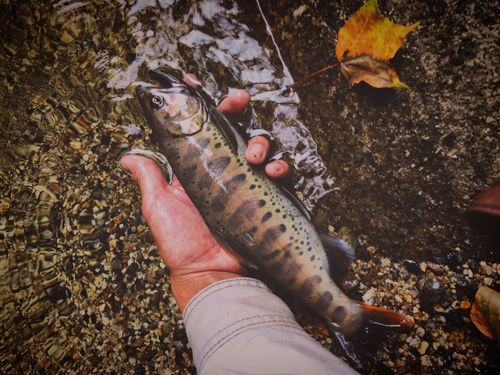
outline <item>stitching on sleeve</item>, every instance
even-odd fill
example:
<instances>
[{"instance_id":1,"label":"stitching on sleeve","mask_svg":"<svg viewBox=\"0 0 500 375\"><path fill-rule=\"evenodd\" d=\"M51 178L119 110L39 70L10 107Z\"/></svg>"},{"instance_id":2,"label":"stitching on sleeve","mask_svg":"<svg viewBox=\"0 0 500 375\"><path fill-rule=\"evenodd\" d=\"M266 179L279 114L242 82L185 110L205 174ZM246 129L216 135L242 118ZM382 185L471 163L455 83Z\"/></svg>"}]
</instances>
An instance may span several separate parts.
<instances>
[{"instance_id":1,"label":"stitching on sleeve","mask_svg":"<svg viewBox=\"0 0 500 375\"><path fill-rule=\"evenodd\" d=\"M243 278L239 279L231 279L220 281L211 285L206 288L191 300L186 307L185 311L189 311L184 318L185 322L187 322L192 310L200 303L206 298L215 293L221 290L234 286L248 286L269 291L271 293L268 288L264 284L259 281L255 279L247 278ZM223 286L223 284L227 284L230 283L232 284ZM216 290L212 289L216 288Z\"/></svg>"},{"instance_id":2,"label":"stitching on sleeve","mask_svg":"<svg viewBox=\"0 0 500 375\"><path fill-rule=\"evenodd\" d=\"M258 322L252 324L256 324L281 321L293 324L298 324L295 320L274 314L258 314L260 315L255 315L241 319L223 327L214 334L213 337L217 337L221 333L226 330L235 325L250 319L274 317L274 320L262 320ZM205 347L210 344L210 340L202 347L201 353L205 352ZM217 346L217 343L213 344ZM236 331L232 331L229 335L233 332ZM221 340L225 339L223 337Z\"/></svg>"},{"instance_id":3,"label":"stitching on sleeve","mask_svg":"<svg viewBox=\"0 0 500 375\"><path fill-rule=\"evenodd\" d=\"M229 337L232 336L239 331L241 331L249 327L266 323L280 323L293 329L303 334L303 330L296 326L297 323L293 324L290 323L290 320L278 319L272 319L260 322L250 323L234 330L229 333L216 342L213 346L203 357L200 362L200 371L206 361L208 361L211 356L219 349L224 345L224 341Z\"/></svg>"}]
</instances>

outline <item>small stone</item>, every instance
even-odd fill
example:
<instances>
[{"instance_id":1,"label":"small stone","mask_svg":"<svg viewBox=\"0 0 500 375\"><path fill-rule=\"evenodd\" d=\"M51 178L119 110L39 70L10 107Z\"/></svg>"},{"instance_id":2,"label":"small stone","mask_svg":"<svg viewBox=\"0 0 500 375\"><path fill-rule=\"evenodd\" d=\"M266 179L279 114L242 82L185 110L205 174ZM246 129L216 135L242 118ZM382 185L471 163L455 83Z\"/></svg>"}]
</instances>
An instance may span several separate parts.
<instances>
[{"instance_id":1,"label":"small stone","mask_svg":"<svg viewBox=\"0 0 500 375\"><path fill-rule=\"evenodd\" d=\"M427 266L426 262L421 262L420 267L421 271L424 272L426 271Z\"/></svg>"},{"instance_id":2,"label":"small stone","mask_svg":"<svg viewBox=\"0 0 500 375\"><path fill-rule=\"evenodd\" d=\"M472 306L471 305L470 301L466 300L462 300L460 304L460 308L466 310L464 309L468 309Z\"/></svg>"},{"instance_id":3,"label":"small stone","mask_svg":"<svg viewBox=\"0 0 500 375\"><path fill-rule=\"evenodd\" d=\"M411 295L407 294L405 294L404 297L406 302L408 303L412 303L413 301L413 299Z\"/></svg>"},{"instance_id":4,"label":"small stone","mask_svg":"<svg viewBox=\"0 0 500 375\"><path fill-rule=\"evenodd\" d=\"M425 334L425 329L421 327L418 327L416 331L417 335L421 337L423 337Z\"/></svg>"},{"instance_id":5,"label":"small stone","mask_svg":"<svg viewBox=\"0 0 500 375\"><path fill-rule=\"evenodd\" d=\"M408 345L413 348L416 348L420 346L421 342L420 338L416 337L416 338L411 339Z\"/></svg>"},{"instance_id":6,"label":"small stone","mask_svg":"<svg viewBox=\"0 0 500 375\"><path fill-rule=\"evenodd\" d=\"M427 355L424 355L420 358L422 366L424 366L428 367L432 366L432 363L430 359L429 355L425 354Z\"/></svg>"},{"instance_id":7,"label":"small stone","mask_svg":"<svg viewBox=\"0 0 500 375\"><path fill-rule=\"evenodd\" d=\"M418 350L418 352L422 355L424 355L427 350L429 346L429 343L426 341L422 341Z\"/></svg>"}]
</instances>

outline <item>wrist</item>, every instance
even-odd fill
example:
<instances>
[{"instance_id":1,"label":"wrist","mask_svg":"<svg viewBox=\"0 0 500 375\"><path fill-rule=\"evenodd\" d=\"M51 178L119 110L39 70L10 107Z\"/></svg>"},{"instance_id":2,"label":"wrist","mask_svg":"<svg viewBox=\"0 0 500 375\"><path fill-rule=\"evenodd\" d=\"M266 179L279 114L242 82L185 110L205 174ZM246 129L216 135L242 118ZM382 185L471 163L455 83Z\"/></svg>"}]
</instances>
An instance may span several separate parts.
<instances>
[{"instance_id":1,"label":"wrist","mask_svg":"<svg viewBox=\"0 0 500 375\"><path fill-rule=\"evenodd\" d=\"M227 279L245 277L245 275L237 273L224 271L206 271L204 272L200 272L189 274L179 275L174 272L171 273L171 289L181 312L183 313L185 308L189 302L194 296L207 287L216 282Z\"/></svg>"}]
</instances>

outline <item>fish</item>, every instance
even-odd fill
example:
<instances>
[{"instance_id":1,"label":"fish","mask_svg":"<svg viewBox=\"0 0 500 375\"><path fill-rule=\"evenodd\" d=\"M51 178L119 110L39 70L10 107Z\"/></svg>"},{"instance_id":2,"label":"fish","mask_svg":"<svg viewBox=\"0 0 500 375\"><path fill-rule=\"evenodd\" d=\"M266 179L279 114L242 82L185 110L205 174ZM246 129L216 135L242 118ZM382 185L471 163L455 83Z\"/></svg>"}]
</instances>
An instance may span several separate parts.
<instances>
[{"instance_id":1,"label":"fish","mask_svg":"<svg viewBox=\"0 0 500 375\"><path fill-rule=\"evenodd\" d=\"M149 71L149 77L160 85L137 85L136 96L161 153L168 162L170 171L178 178L187 194L199 211L208 227L221 246L248 266L258 269L281 290L308 307L323 319L330 330L351 336L369 322L384 327L403 328L412 326L412 321L392 311L366 305L347 297L336 284L331 276L337 262L352 262L355 256L354 251L347 243L329 234L318 231L312 222L309 213L301 201L282 186L267 176L263 169L252 165L245 158L247 143L239 132L209 100L205 99L199 91L188 85L175 73L157 68Z\"/></svg>"}]
</instances>

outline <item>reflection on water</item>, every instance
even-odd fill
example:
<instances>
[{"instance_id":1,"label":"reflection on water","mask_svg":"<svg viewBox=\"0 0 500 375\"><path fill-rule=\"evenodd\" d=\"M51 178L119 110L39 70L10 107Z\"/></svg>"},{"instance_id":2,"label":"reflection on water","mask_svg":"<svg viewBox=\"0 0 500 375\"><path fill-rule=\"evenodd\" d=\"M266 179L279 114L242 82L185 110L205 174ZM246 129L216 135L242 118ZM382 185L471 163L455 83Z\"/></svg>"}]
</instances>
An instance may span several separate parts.
<instances>
[{"instance_id":1,"label":"reflection on water","mask_svg":"<svg viewBox=\"0 0 500 375\"><path fill-rule=\"evenodd\" d=\"M154 0L144 1L63 1L49 2L4 2L0 19L0 64L2 115L0 154L0 254L1 314L1 368L8 373L56 373L64 368L72 373L96 371L144 372L180 368L192 369L189 359L183 358L182 318L168 294L168 274L158 256L152 239L142 217L134 183L116 167L117 156L127 148L150 148L149 132L133 97L136 84L146 79L147 69L167 65L183 73L195 73L207 94L217 102L237 89L247 89L252 98L248 132L264 127L275 138L279 151L293 163L301 177L297 187L310 207L333 187L333 180L327 173L310 134L300 121L297 110L299 100L296 94L281 95L293 79L282 61L258 3L239 5L235 2Z\"/></svg>"}]
</instances>

